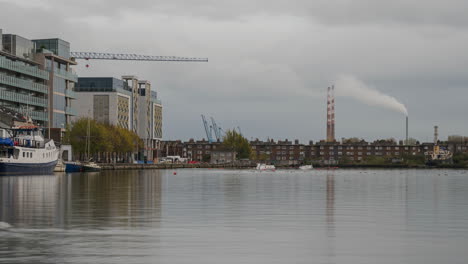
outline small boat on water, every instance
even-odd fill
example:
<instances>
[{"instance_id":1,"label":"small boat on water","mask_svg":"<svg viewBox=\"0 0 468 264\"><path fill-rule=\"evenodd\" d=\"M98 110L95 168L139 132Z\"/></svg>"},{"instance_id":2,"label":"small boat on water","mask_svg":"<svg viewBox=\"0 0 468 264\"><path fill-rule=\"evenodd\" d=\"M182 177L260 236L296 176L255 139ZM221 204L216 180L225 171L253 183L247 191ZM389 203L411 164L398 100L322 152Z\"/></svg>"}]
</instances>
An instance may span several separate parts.
<instances>
[{"instance_id":1,"label":"small boat on water","mask_svg":"<svg viewBox=\"0 0 468 264\"><path fill-rule=\"evenodd\" d=\"M59 155L59 151L52 139L44 139L40 127L30 124L22 126L16 127L9 129L0 129L0 175L40 175L53 174L54 169L58 161Z\"/></svg>"},{"instance_id":2,"label":"small boat on water","mask_svg":"<svg viewBox=\"0 0 468 264\"><path fill-rule=\"evenodd\" d=\"M269 165L262 163L258 163L256 169L256 170L265 171L275 171L276 169L274 165Z\"/></svg>"},{"instance_id":3,"label":"small boat on water","mask_svg":"<svg viewBox=\"0 0 468 264\"><path fill-rule=\"evenodd\" d=\"M313 166L311 165L303 165L298 168L301 170L312 170L313 168Z\"/></svg>"},{"instance_id":4,"label":"small boat on water","mask_svg":"<svg viewBox=\"0 0 468 264\"><path fill-rule=\"evenodd\" d=\"M88 162L65 162L65 172L85 172L100 171L101 169L101 167L97 164L94 162L90 161Z\"/></svg>"},{"instance_id":5,"label":"small boat on water","mask_svg":"<svg viewBox=\"0 0 468 264\"><path fill-rule=\"evenodd\" d=\"M101 167L90 159L86 162L65 162L66 168L65 167L65 172L85 172L100 171ZM86 157L89 158L90 156L90 148L91 144L90 139L90 119L88 119L87 129L86 146L85 144L86 153Z\"/></svg>"}]
</instances>

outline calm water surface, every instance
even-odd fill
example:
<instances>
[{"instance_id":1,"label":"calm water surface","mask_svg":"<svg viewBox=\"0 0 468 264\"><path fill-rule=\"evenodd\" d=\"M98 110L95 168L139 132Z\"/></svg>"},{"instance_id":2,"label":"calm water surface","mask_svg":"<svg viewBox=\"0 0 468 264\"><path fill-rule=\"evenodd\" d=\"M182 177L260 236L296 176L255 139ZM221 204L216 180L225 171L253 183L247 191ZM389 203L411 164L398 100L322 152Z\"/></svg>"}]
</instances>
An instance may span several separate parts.
<instances>
[{"instance_id":1,"label":"calm water surface","mask_svg":"<svg viewBox=\"0 0 468 264\"><path fill-rule=\"evenodd\" d=\"M0 177L0 222L0 257L0 263L358 263L468 263L468 172L460 170L393 170L279 171L268 173L249 171L215 170L192 170L164 171L107 171L100 173L57 174L53 176Z\"/></svg>"}]
</instances>

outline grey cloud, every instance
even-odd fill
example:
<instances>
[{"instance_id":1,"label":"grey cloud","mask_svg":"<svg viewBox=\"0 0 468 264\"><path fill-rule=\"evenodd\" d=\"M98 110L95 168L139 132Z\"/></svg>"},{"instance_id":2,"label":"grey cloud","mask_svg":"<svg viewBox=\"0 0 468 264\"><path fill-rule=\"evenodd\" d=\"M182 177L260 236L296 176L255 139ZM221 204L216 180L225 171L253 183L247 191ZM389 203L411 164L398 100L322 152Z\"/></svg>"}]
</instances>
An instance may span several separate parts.
<instances>
[{"instance_id":1,"label":"grey cloud","mask_svg":"<svg viewBox=\"0 0 468 264\"><path fill-rule=\"evenodd\" d=\"M244 0L190 1L119 1L0 0L0 29L30 38L59 37L71 42L73 50L210 57L208 64L194 64L100 61L91 61L88 69L82 63L76 68L81 76L119 76L131 73L151 81L164 102L164 132L166 138L179 138L202 137L203 133L199 115L203 113L214 116L224 127L240 126L249 137L297 138L304 140L324 138L325 106L325 89L339 74L352 74L372 86L399 99L408 106L413 136L423 139L431 134L431 125L440 124L442 137L450 133L467 135L466 110L463 100L466 96L468 55L465 50L468 43L466 3L459 1L324 1L248 1ZM403 135L401 115L375 108L342 98L337 100L337 137L357 136L372 139L383 137L398 137Z\"/></svg>"}]
</instances>

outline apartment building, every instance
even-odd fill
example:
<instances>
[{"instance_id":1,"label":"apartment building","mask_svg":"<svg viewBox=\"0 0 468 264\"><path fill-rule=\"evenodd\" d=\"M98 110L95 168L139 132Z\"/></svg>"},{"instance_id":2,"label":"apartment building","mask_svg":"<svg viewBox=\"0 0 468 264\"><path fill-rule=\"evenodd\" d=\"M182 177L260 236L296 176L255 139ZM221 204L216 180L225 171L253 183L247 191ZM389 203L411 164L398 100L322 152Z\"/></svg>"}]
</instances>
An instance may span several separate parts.
<instances>
[{"instance_id":1,"label":"apartment building","mask_svg":"<svg viewBox=\"0 0 468 264\"><path fill-rule=\"evenodd\" d=\"M5 34L0 28L0 105L24 114L28 116L36 123L47 128L46 133L56 140L60 141L62 133L74 114L73 104L74 96L73 89L78 77L71 67L77 63L70 59L70 43L57 38L51 39L30 40L21 36L13 34Z\"/></svg>"},{"instance_id":2,"label":"apartment building","mask_svg":"<svg viewBox=\"0 0 468 264\"><path fill-rule=\"evenodd\" d=\"M124 76L120 79L109 77L79 77L76 89L77 118L82 117L90 117L99 122L115 125L135 132L144 142L144 148L138 152L138 156L134 159L151 161L156 160L160 155L160 142L162 138L162 103L157 97L156 91L152 91L151 84L149 81L138 80L137 76Z\"/></svg>"}]
</instances>

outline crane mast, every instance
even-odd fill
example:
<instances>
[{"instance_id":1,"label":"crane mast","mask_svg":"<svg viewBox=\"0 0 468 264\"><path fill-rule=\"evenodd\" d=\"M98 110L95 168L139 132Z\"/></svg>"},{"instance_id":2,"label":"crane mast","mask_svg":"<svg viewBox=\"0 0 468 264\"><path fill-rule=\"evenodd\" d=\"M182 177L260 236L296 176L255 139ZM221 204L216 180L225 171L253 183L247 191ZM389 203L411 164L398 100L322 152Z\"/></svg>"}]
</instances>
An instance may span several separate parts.
<instances>
[{"instance_id":1,"label":"crane mast","mask_svg":"<svg viewBox=\"0 0 468 264\"><path fill-rule=\"evenodd\" d=\"M207 138L209 142L210 143L214 142L213 141L211 130L211 126L210 128L207 121L206 120L206 119L204 115L201 115L203 124L204 124L204 126Z\"/></svg>"}]
</instances>

